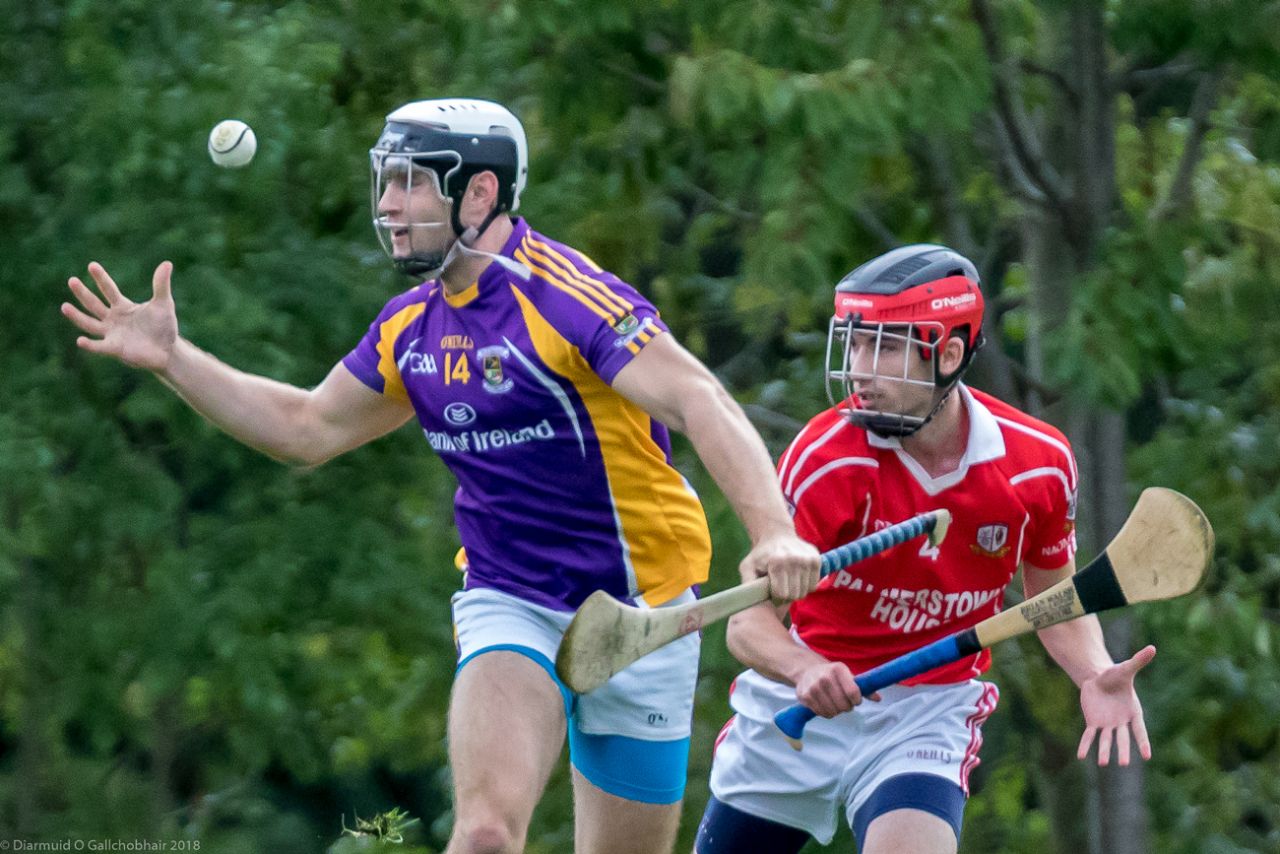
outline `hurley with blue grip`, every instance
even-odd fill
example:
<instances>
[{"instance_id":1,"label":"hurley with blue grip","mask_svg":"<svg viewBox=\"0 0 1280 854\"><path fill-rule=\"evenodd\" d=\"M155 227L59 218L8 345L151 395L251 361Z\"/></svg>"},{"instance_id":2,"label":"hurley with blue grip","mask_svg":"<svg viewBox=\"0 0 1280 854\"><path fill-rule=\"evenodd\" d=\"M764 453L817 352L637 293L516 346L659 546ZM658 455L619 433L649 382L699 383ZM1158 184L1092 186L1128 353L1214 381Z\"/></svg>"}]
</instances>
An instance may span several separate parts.
<instances>
[{"instance_id":1,"label":"hurley with blue grip","mask_svg":"<svg viewBox=\"0 0 1280 854\"><path fill-rule=\"evenodd\" d=\"M603 591L596 591L584 601L564 635L556 659L557 674L569 689L578 693L587 693L598 688L614 675L639 658L676 639L770 598L769 577L761 577L691 603L671 607L640 608L620 602ZM926 533L934 547L941 542L950 520L949 510L940 509L921 514L834 549L820 556L822 577Z\"/></svg>"},{"instance_id":2,"label":"hurley with blue grip","mask_svg":"<svg viewBox=\"0 0 1280 854\"><path fill-rule=\"evenodd\" d=\"M1200 584L1212 558L1214 535L1208 520L1194 502L1174 490L1156 487L1145 489L1123 527L1103 553L1073 575L1011 609L854 677L863 696L975 653L1005 639L1093 613L1141 602L1172 598L1187 593ZM816 714L805 706L795 705L776 713L774 721L795 748L800 750L804 727Z\"/></svg>"}]
</instances>

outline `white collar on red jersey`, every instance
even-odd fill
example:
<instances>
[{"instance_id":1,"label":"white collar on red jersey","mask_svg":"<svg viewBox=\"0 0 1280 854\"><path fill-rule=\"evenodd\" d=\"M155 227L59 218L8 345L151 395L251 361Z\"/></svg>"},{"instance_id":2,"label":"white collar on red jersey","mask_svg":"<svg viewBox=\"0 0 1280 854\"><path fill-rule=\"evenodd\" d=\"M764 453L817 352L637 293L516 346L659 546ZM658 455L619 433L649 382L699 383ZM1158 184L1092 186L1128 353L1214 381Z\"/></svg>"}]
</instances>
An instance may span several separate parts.
<instances>
[{"instance_id":1,"label":"white collar on red jersey","mask_svg":"<svg viewBox=\"0 0 1280 854\"><path fill-rule=\"evenodd\" d=\"M969 434L964 456L956 470L936 478L930 476L918 462L903 450L898 437L882 437L867 430L867 440L872 447L895 450L900 460L929 494L934 495L954 485L964 478L970 466L999 458L1005 455L1006 450L1002 432L994 416L987 407L975 398L962 382L957 389L968 411L970 422Z\"/></svg>"}]
</instances>

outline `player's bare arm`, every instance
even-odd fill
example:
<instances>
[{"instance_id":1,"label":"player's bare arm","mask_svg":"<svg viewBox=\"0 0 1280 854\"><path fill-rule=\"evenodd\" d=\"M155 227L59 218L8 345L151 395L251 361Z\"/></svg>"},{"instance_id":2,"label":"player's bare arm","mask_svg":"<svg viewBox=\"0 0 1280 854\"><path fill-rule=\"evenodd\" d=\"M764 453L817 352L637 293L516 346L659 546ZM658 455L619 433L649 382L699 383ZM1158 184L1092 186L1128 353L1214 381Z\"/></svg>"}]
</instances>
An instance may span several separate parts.
<instances>
[{"instance_id":1,"label":"player's bare arm","mask_svg":"<svg viewBox=\"0 0 1280 854\"><path fill-rule=\"evenodd\" d=\"M166 261L155 268L152 298L138 304L127 298L101 264L88 265L97 293L76 276L68 281L80 307L64 302L60 311L84 333L76 342L84 350L117 359L127 365L153 372L197 412L238 440L278 460L298 465L315 465L399 427L413 414L410 405L372 392L339 364L316 389L308 390L236 370L180 337L171 287L172 264Z\"/></svg>"},{"instance_id":2,"label":"player's bare arm","mask_svg":"<svg viewBox=\"0 0 1280 854\"><path fill-rule=\"evenodd\" d=\"M1079 619L1047 628L1038 632L1038 636L1050 655L1078 686L1114 664L1106 649L1098 618L1092 614ZM1021 565L1024 594L1029 599L1076 573L1074 558L1062 567L1051 570L1038 568L1025 562Z\"/></svg>"},{"instance_id":3,"label":"player's bare arm","mask_svg":"<svg viewBox=\"0 0 1280 854\"><path fill-rule=\"evenodd\" d=\"M851 672L846 664L831 661L795 641L783 622L783 611L767 602L730 617L725 641L730 651L738 661L766 677L795 687L798 701L823 717L831 717L852 710L863 698ZM870 698L878 701L878 694Z\"/></svg>"},{"instance_id":4,"label":"player's bare arm","mask_svg":"<svg viewBox=\"0 0 1280 854\"><path fill-rule=\"evenodd\" d=\"M1078 749L1078 759L1085 760L1096 738L1098 745L1098 765L1109 765L1114 744L1119 765L1129 765L1131 734L1143 759L1150 759L1151 749L1140 702L1134 687L1134 676L1155 657L1156 647L1148 645L1126 661L1114 664L1106 648L1097 616L1090 615L1041 630L1038 635L1049 654L1080 688L1085 727ZM1060 569L1046 570L1024 563L1022 567L1024 590L1029 598L1075 573L1074 560Z\"/></svg>"},{"instance_id":5,"label":"player's bare arm","mask_svg":"<svg viewBox=\"0 0 1280 854\"><path fill-rule=\"evenodd\" d=\"M745 581L768 574L772 595L776 601L791 601L811 591L818 581L820 557L815 547L798 538L779 487L767 449L739 406L706 367L676 342L673 336L664 333L653 340L614 378L613 387L656 419L688 436L704 464L725 494L750 535L754 547L739 567Z\"/></svg>"}]
</instances>

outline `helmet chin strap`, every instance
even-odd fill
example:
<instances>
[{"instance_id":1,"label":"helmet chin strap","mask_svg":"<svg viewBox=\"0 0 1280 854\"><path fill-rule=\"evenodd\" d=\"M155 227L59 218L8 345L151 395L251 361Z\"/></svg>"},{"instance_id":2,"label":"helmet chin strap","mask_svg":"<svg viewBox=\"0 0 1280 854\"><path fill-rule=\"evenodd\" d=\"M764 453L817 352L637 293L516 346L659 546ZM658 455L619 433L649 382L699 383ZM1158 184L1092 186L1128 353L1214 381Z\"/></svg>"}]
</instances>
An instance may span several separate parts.
<instances>
[{"instance_id":1,"label":"helmet chin strap","mask_svg":"<svg viewBox=\"0 0 1280 854\"><path fill-rule=\"evenodd\" d=\"M504 210L501 206L495 206L478 227L470 227L463 229L457 215L456 206L451 215L451 228L454 233L454 238L447 247L430 253L415 253L404 258L392 259L398 271L417 279L433 279L438 277L450 266L463 256L475 259L486 258L527 282L533 274L526 266L502 255L473 249L472 245L481 237Z\"/></svg>"},{"instance_id":2,"label":"helmet chin strap","mask_svg":"<svg viewBox=\"0 0 1280 854\"><path fill-rule=\"evenodd\" d=\"M525 281L531 280L532 272L525 265L499 254L477 250L472 247L490 226L497 216L506 210L500 206L495 206L478 228L467 228L451 245L442 265L442 270L460 256L464 256L475 259L484 258L497 263L505 269Z\"/></svg>"},{"instance_id":3,"label":"helmet chin strap","mask_svg":"<svg viewBox=\"0 0 1280 854\"><path fill-rule=\"evenodd\" d=\"M444 250L438 252L428 253L416 253L412 255L400 258L393 258L393 263L398 272L417 280L434 279L443 267L445 258Z\"/></svg>"},{"instance_id":4,"label":"helmet chin strap","mask_svg":"<svg viewBox=\"0 0 1280 854\"><path fill-rule=\"evenodd\" d=\"M943 391L938 400L927 416L915 424L906 423L905 416L897 416L881 414L871 415L861 419L865 428L883 438L906 438L914 435L934 418L940 410L960 380L958 374Z\"/></svg>"}]
</instances>

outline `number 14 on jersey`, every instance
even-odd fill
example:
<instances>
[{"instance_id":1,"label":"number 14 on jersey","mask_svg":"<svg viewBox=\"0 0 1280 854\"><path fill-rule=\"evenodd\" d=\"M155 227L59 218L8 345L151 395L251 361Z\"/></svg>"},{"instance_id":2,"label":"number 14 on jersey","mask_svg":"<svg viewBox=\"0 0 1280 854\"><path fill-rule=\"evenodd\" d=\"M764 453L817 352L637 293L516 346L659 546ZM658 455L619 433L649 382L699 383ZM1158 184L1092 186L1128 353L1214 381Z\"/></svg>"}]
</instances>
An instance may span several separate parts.
<instances>
[{"instance_id":1,"label":"number 14 on jersey","mask_svg":"<svg viewBox=\"0 0 1280 854\"><path fill-rule=\"evenodd\" d=\"M453 352L445 352L444 357L444 381L447 386L455 381L462 384L468 384L470 377L469 364L465 353L458 353L455 361Z\"/></svg>"}]
</instances>

